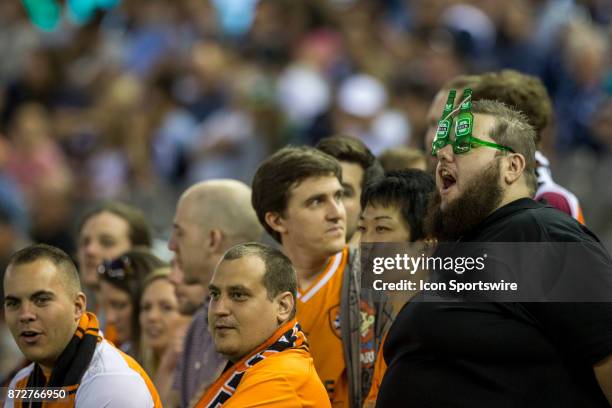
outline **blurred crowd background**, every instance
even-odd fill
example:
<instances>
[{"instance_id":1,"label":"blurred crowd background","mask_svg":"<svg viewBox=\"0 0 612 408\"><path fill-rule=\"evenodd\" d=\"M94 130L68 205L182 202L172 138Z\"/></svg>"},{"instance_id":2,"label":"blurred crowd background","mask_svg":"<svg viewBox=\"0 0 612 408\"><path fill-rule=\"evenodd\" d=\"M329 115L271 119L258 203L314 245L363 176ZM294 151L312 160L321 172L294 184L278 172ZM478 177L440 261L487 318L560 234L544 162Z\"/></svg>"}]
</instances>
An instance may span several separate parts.
<instances>
[{"instance_id":1,"label":"blurred crowd background","mask_svg":"<svg viewBox=\"0 0 612 408\"><path fill-rule=\"evenodd\" d=\"M119 199L144 209L162 246L169 235L175 202L182 189L195 181L223 177L249 182L259 161L284 144L314 144L323 137L341 133L361 137L376 155L396 145L423 149L427 110L434 95L446 81L460 74L512 68L542 78L555 104L556 118L545 139L544 152L550 157L556 181L573 191L582 202L587 225L612 249L612 2L606 0L182 0L5 0L0 3L0 263L26 241L45 242L75 254L75 225L83 211L101 200Z\"/></svg>"}]
</instances>

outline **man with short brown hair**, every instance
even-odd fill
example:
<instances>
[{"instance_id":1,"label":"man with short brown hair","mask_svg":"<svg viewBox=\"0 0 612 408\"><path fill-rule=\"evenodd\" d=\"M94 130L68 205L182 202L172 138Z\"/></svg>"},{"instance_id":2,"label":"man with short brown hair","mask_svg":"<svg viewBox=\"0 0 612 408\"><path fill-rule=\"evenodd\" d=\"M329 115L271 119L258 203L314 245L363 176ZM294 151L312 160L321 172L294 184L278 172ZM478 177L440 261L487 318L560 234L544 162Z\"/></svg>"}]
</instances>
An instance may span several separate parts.
<instances>
[{"instance_id":1,"label":"man with short brown hair","mask_svg":"<svg viewBox=\"0 0 612 408\"><path fill-rule=\"evenodd\" d=\"M341 166L336 159L312 147L286 147L276 152L261 164L253 179L253 205L261 223L282 246L283 251L291 261L296 271L298 281L297 318L307 335L316 369L328 392L333 406L360 407L369 390L376 352L389 316L383 303L376 303L367 295L362 296L359 273L359 258L357 251L346 248L345 237L346 213L342 199L343 192Z\"/></svg>"},{"instance_id":2,"label":"man with short brown hair","mask_svg":"<svg viewBox=\"0 0 612 408\"><path fill-rule=\"evenodd\" d=\"M19 251L11 257L4 279L4 310L6 321L16 342L26 358L34 362L18 372L9 385L9 389L62 387L67 393L64 406L88 408L96 406L115 407L137 406L142 407L161 407L159 396L148 376L135 360L120 351L102 337L96 316L86 311L86 298L81 289L79 277L75 266L69 256L57 248L38 243ZM8 408L25 406L25 402L18 399L7 399L4 406Z\"/></svg>"}]
</instances>

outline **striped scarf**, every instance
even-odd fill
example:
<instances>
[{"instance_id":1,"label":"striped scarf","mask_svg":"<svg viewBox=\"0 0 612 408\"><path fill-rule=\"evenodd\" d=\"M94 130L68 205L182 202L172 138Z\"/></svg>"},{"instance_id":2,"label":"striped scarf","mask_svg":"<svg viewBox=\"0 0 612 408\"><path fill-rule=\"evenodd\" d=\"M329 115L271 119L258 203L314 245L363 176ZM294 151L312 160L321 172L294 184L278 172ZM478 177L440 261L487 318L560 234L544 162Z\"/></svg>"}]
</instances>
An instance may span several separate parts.
<instances>
[{"instance_id":1,"label":"striped scarf","mask_svg":"<svg viewBox=\"0 0 612 408\"><path fill-rule=\"evenodd\" d=\"M295 348L300 348L308 350L308 346L305 335L297 321L294 319L280 326L271 337L254 351L237 362L228 369L210 386L202 397L195 406L195 408L214 408L222 406L225 402L231 398L247 370L259 362L270 356L288 349Z\"/></svg>"},{"instance_id":2,"label":"striped scarf","mask_svg":"<svg viewBox=\"0 0 612 408\"><path fill-rule=\"evenodd\" d=\"M26 387L64 387L68 392L68 398L55 402L30 402L14 401L15 408L33 408L74 407L77 390L82 377L91 361L97 345L102 339L99 333L99 327L97 318L93 313L87 312L82 315L75 333L55 364L48 380L39 365L35 363L32 373L27 377L19 381L16 385L16 389L22 389Z\"/></svg>"}]
</instances>

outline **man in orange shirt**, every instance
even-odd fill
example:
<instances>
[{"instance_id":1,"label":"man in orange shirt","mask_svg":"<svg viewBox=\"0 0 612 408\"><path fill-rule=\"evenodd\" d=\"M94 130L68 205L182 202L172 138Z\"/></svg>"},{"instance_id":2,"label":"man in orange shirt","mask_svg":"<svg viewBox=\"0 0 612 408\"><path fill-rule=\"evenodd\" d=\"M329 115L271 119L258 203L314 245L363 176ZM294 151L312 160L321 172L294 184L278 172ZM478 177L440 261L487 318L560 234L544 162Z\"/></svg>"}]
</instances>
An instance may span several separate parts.
<instances>
[{"instance_id":1,"label":"man in orange shirt","mask_svg":"<svg viewBox=\"0 0 612 408\"><path fill-rule=\"evenodd\" d=\"M289 259L277 250L258 243L239 244L226 252L217 267L209 284L210 304L208 311L209 328L217 351L230 361L223 373L208 389L196 404L196 408L224 406L244 408L257 406L276 407L330 407L325 389L315 370L305 336L295 318L297 281L295 272Z\"/></svg>"},{"instance_id":2,"label":"man in orange shirt","mask_svg":"<svg viewBox=\"0 0 612 408\"><path fill-rule=\"evenodd\" d=\"M297 318L307 335L316 369L328 392L333 407L360 407L370 387L376 352L389 318L384 303L376 303L366 295L362 296L360 288L359 259L357 252L346 247L346 214L342 199L343 192L341 167L336 159L311 147L287 147L278 151L262 163L255 174L252 186L252 203L261 224L282 246L283 251L292 262L298 278Z\"/></svg>"}]
</instances>

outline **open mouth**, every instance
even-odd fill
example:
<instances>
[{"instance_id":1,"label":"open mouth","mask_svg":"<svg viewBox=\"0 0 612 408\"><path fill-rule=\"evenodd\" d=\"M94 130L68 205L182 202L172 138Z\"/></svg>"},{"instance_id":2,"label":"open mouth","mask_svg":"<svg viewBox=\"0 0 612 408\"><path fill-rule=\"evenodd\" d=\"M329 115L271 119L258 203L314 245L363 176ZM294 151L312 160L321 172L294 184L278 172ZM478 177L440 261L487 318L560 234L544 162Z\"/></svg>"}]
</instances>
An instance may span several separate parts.
<instances>
[{"instance_id":1,"label":"open mouth","mask_svg":"<svg viewBox=\"0 0 612 408\"><path fill-rule=\"evenodd\" d=\"M454 176L447 170L445 169L440 170L440 175L442 183L442 191L446 191L456 184L456 180Z\"/></svg>"},{"instance_id":2,"label":"open mouth","mask_svg":"<svg viewBox=\"0 0 612 408\"><path fill-rule=\"evenodd\" d=\"M24 342L28 344L32 344L38 341L40 337L40 333L35 331L22 331L20 335L20 337Z\"/></svg>"}]
</instances>

